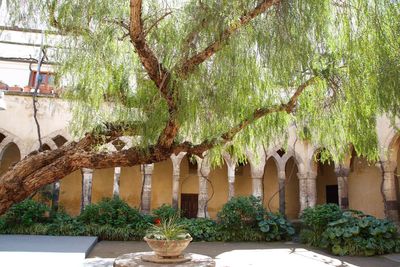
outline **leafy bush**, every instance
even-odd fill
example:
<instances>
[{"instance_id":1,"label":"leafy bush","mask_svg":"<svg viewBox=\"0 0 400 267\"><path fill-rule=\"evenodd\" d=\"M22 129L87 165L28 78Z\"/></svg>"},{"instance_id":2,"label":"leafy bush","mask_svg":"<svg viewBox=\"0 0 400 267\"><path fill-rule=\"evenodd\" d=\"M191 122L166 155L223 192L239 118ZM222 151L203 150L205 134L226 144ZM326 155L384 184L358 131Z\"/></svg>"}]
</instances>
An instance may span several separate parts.
<instances>
[{"instance_id":1,"label":"leafy bush","mask_svg":"<svg viewBox=\"0 0 400 267\"><path fill-rule=\"evenodd\" d=\"M74 236L78 236L86 234L85 233L85 226L75 218L73 218L67 214L62 212L57 212L59 213L54 213L52 219L51 223L48 225L48 229L47 234L50 235Z\"/></svg>"},{"instance_id":2,"label":"leafy bush","mask_svg":"<svg viewBox=\"0 0 400 267\"><path fill-rule=\"evenodd\" d=\"M340 219L330 223L329 224L322 237L326 240L326 246L331 250L333 254L342 255L357 255L370 256L378 254L382 254L396 252L400 251L400 241L398 237L396 226L387 220L381 220L371 216L365 215L360 212L352 212L344 212L342 217Z\"/></svg>"},{"instance_id":3,"label":"leafy bush","mask_svg":"<svg viewBox=\"0 0 400 267\"><path fill-rule=\"evenodd\" d=\"M285 219L284 216L279 213L266 212L263 217L258 217L258 224L260 231L264 233L265 239L267 241L283 240L287 240L291 238L294 234L295 230L290 222Z\"/></svg>"},{"instance_id":4,"label":"leafy bush","mask_svg":"<svg viewBox=\"0 0 400 267\"><path fill-rule=\"evenodd\" d=\"M217 228L217 223L211 219L205 218L187 219L185 218L181 220L185 228L192 237L194 241L215 241L219 239Z\"/></svg>"},{"instance_id":5,"label":"leafy bush","mask_svg":"<svg viewBox=\"0 0 400 267\"><path fill-rule=\"evenodd\" d=\"M138 209L132 208L125 202L118 198L114 198L112 199L104 199L97 204L93 204L86 206L83 212L78 216L78 220L83 223L86 224L109 225L113 227L123 227L141 220L143 219Z\"/></svg>"},{"instance_id":6,"label":"leafy bush","mask_svg":"<svg viewBox=\"0 0 400 267\"><path fill-rule=\"evenodd\" d=\"M287 239L291 237L294 233L294 229L288 221L283 216L278 213L271 213L265 211L259 199L253 196L246 197L239 197L233 198L223 206L222 210L218 214L218 230L220 234L219 239L226 241L258 241L265 240L269 241Z\"/></svg>"},{"instance_id":7,"label":"leafy bush","mask_svg":"<svg viewBox=\"0 0 400 267\"><path fill-rule=\"evenodd\" d=\"M337 220L342 217L342 212L339 206L335 204L325 204L323 205L318 205L313 208L306 208L303 212L301 218L303 223L306 228L302 230L300 234L300 238L302 242L307 243L314 246L321 246L321 236L327 227L329 223Z\"/></svg>"},{"instance_id":8,"label":"leafy bush","mask_svg":"<svg viewBox=\"0 0 400 267\"><path fill-rule=\"evenodd\" d=\"M180 215L179 211L174 208L170 205L166 204L162 204L161 206L156 209L155 209L152 211L153 215L160 219L162 221L166 221L170 219L171 218L176 218L180 217Z\"/></svg>"},{"instance_id":9,"label":"leafy bush","mask_svg":"<svg viewBox=\"0 0 400 267\"><path fill-rule=\"evenodd\" d=\"M49 208L44 204L35 201L30 199L28 199L23 201L12 206L7 212L4 216L4 227L12 227L16 226L23 227L28 227L33 225L37 223L43 223L48 221Z\"/></svg>"}]
</instances>

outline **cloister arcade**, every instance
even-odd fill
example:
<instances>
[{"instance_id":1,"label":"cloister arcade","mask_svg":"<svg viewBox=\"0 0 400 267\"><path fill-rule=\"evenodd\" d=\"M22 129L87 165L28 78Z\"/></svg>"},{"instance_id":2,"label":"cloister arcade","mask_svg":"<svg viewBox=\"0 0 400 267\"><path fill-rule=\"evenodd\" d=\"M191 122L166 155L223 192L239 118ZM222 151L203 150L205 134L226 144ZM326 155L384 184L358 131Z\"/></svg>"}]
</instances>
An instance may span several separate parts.
<instances>
[{"instance_id":1,"label":"cloister arcade","mask_svg":"<svg viewBox=\"0 0 400 267\"><path fill-rule=\"evenodd\" d=\"M158 163L127 168L123 167L94 170L85 168L62 178L52 186L52 205L59 206L72 215L77 215L88 203L95 203L106 197L118 196L132 206L140 207L142 211L149 212L165 203L181 208L187 217L200 217L209 216L214 218L225 203L233 196L252 195L261 198L267 210L283 212L289 219L297 219L303 209L325 203L337 203L344 209L357 209L378 217L385 217L398 221L399 208L398 204L400 159L400 139L399 132L392 128L387 118L380 117L377 129L381 153L380 160L376 163L370 163L353 153L343 162L319 162L317 153L323 146L298 141L289 128L290 137L287 146L277 145L270 147L259 146L257 156L250 152L247 153L247 161L239 163L228 155L224 155L224 165L213 169L208 161L207 157L192 159L182 151L179 155L171 155L169 160ZM33 122L23 121L18 129L6 124L0 124L0 175L16 162L38 147L32 125ZM61 100L53 99L51 103L47 98L40 108L58 107L55 112L42 114L44 134L42 141L47 149L55 149L73 140L68 131L68 116L62 115L69 112ZM109 151L125 149L131 145L129 138L123 138L106 146ZM30 111L30 106L21 107L21 96L8 96L8 101L15 102L15 106L28 118ZM11 103L9 110L0 112L0 121L4 122L8 112L13 112ZM58 130L52 126L46 131L46 126L56 119Z\"/></svg>"}]
</instances>

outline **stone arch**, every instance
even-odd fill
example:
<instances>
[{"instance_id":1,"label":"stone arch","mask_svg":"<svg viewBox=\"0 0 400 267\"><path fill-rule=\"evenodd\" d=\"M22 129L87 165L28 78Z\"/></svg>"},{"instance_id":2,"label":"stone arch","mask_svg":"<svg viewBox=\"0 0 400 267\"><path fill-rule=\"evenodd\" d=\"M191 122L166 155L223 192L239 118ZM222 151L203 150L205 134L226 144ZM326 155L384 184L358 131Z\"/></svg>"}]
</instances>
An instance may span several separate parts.
<instances>
[{"instance_id":1,"label":"stone arch","mask_svg":"<svg viewBox=\"0 0 400 267\"><path fill-rule=\"evenodd\" d=\"M296 164L299 172L303 172L304 171L306 166L305 165L303 160L299 153L291 146L290 147L289 145L285 151L285 153L281 156L276 152L282 149L282 146L275 146L267 150L267 156L266 160L267 160L271 157L273 157L277 163L281 164L283 168L285 168L287 161L292 157Z\"/></svg>"},{"instance_id":2,"label":"stone arch","mask_svg":"<svg viewBox=\"0 0 400 267\"><path fill-rule=\"evenodd\" d=\"M1 142L0 143L0 154L2 150L3 151L6 146L10 143L14 143L18 148L20 152L21 158L21 159L27 155L29 151L27 151L26 147L22 141L19 137L9 132L4 129L0 128L0 132L3 137Z\"/></svg>"},{"instance_id":3,"label":"stone arch","mask_svg":"<svg viewBox=\"0 0 400 267\"><path fill-rule=\"evenodd\" d=\"M18 146L18 145L13 142L9 142L4 146L0 152L0 175L6 171L12 165L21 160L21 152Z\"/></svg>"}]
</instances>

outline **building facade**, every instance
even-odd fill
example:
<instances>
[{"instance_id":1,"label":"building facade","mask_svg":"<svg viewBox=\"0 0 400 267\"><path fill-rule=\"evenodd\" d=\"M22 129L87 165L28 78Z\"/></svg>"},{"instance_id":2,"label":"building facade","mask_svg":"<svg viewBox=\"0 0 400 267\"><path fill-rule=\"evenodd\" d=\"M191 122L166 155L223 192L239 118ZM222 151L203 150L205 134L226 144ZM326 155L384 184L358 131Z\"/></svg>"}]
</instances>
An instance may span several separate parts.
<instances>
[{"instance_id":1,"label":"building facade","mask_svg":"<svg viewBox=\"0 0 400 267\"><path fill-rule=\"evenodd\" d=\"M343 209L356 209L381 218L386 216L398 222L399 210L398 202L400 163L400 134L385 116L379 116L377 120L377 130L380 152L380 162L370 163L353 153L342 162L322 163L318 161L318 153L324 146L301 141L296 137L294 129L289 128L289 140L284 148L283 143L264 148L260 143L258 156L248 153L246 163L239 163L226 154L224 164L217 168L211 168L207 158L189 158L187 154L171 155L169 160L153 164L124 168L118 167L98 170L83 169L61 178L53 187L55 202L71 215L77 215L85 205L97 202L106 197L118 196L132 206L140 207L145 213L164 204L169 204L182 209L187 217L215 217L224 204L233 196L253 195L261 198L264 205L268 210L282 212L290 219L296 219L304 208L326 203L338 203ZM38 148L36 126L33 118L32 91L36 75L40 74L42 83L39 87L38 106L38 119L41 127L42 141L47 149L55 149L73 140L68 128L71 117L69 104L57 97L57 93L52 86L53 73L51 59L42 66L42 71L37 72L37 61L39 33L32 32L31 43L17 38L20 32L13 29L9 35L2 33L0 44L0 90L5 93L6 110L0 110L0 175L6 171L12 164ZM109 150L116 150L128 148L131 141L127 138L122 138L117 142L108 145ZM20 51L18 47L25 48Z\"/></svg>"}]
</instances>

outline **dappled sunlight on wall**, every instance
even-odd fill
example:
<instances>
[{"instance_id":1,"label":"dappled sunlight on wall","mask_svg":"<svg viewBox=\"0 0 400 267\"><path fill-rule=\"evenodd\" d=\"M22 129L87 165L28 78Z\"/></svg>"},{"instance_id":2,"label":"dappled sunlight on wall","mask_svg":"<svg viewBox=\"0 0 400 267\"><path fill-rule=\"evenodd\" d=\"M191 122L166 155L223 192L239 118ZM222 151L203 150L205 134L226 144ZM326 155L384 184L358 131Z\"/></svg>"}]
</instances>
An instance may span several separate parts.
<instances>
[{"instance_id":1,"label":"dappled sunlight on wall","mask_svg":"<svg viewBox=\"0 0 400 267\"><path fill-rule=\"evenodd\" d=\"M355 157L353 162L353 166L352 171L349 176L348 182L349 194L349 209L355 209L360 210L367 214L370 214L377 217L382 218L384 217L384 207L382 197L380 190L382 175L379 167L378 167L373 164L369 165L367 161L363 158Z\"/></svg>"},{"instance_id":2,"label":"dappled sunlight on wall","mask_svg":"<svg viewBox=\"0 0 400 267\"><path fill-rule=\"evenodd\" d=\"M172 205L172 181L173 167L172 163L170 159L164 161L154 164L154 169L152 179L152 192L151 209L157 208L163 204L167 204Z\"/></svg>"},{"instance_id":3,"label":"dappled sunlight on wall","mask_svg":"<svg viewBox=\"0 0 400 267\"><path fill-rule=\"evenodd\" d=\"M78 170L66 176L60 180L60 187L59 206L69 214L74 216L79 215L80 211L81 200L82 190L82 177L81 172L82 171Z\"/></svg>"},{"instance_id":4,"label":"dappled sunlight on wall","mask_svg":"<svg viewBox=\"0 0 400 267\"><path fill-rule=\"evenodd\" d=\"M277 172L277 167L275 162L271 157L266 163L265 167L264 180L264 206L268 211L277 212L279 209L279 190Z\"/></svg>"},{"instance_id":5,"label":"dappled sunlight on wall","mask_svg":"<svg viewBox=\"0 0 400 267\"><path fill-rule=\"evenodd\" d=\"M289 219L297 219L299 214L300 209L299 196L299 181L297 176L298 170L297 166L293 158L290 158L287 162L285 169L286 173L285 195L286 207L286 214Z\"/></svg>"}]
</instances>

